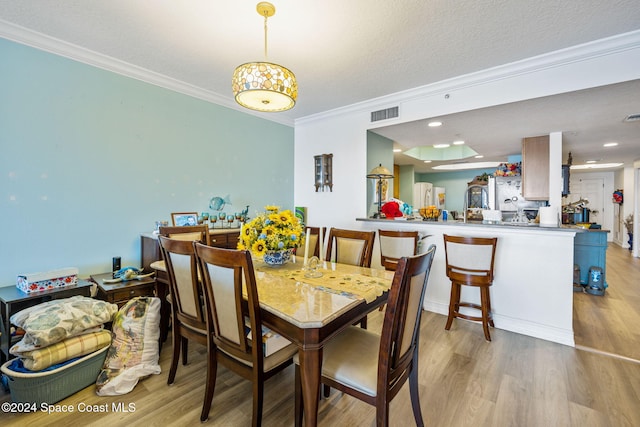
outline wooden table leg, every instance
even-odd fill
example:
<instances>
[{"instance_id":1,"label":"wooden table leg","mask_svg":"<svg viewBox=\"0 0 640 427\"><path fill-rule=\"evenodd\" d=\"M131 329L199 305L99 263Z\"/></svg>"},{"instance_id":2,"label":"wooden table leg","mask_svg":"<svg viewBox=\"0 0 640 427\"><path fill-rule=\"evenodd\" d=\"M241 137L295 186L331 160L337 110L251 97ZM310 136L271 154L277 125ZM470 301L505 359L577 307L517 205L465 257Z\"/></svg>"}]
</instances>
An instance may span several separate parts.
<instances>
[{"instance_id":1,"label":"wooden table leg","mask_svg":"<svg viewBox=\"0 0 640 427\"><path fill-rule=\"evenodd\" d=\"M301 350L299 354L301 381L304 412L304 424L308 427L313 427L317 426L318 403L319 399L322 352L322 348L312 349Z\"/></svg>"}]
</instances>

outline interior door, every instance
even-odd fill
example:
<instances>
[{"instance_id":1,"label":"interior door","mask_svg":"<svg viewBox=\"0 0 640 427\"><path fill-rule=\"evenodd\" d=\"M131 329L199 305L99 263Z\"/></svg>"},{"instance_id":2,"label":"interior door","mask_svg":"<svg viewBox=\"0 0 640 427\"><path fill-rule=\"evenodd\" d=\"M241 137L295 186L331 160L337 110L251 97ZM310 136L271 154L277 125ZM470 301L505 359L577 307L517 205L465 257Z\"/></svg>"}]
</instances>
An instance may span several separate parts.
<instances>
[{"instance_id":1,"label":"interior door","mask_svg":"<svg viewBox=\"0 0 640 427\"><path fill-rule=\"evenodd\" d=\"M590 211L589 222L602 224L604 204L604 178L590 178L588 179L572 179L570 183L571 191L570 189L572 201L576 201L582 198L588 200L589 202L586 206Z\"/></svg>"}]
</instances>

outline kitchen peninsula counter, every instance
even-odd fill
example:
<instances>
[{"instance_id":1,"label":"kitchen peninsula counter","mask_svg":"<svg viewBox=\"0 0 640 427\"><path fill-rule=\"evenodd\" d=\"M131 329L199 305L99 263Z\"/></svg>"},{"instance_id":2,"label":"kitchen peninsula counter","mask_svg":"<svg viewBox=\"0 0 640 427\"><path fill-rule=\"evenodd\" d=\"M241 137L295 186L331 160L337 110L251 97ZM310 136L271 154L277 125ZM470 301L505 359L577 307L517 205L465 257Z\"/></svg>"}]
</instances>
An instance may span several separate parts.
<instances>
[{"instance_id":1,"label":"kitchen peninsula counter","mask_svg":"<svg viewBox=\"0 0 640 427\"><path fill-rule=\"evenodd\" d=\"M363 229L374 230L416 230L426 237L422 242L421 249L425 250L431 244L435 244L437 248L423 305L425 310L447 315L451 286L445 272L446 265L443 234L479 237L498 237L494 270L495 277L491 292L494 323L496 328L518 333L567 345L574 346L573 325L573 270L574 236L589 230L569 226L549 227L536 225L488 224L476 222L401 220L357 218ZM462 299L479 304L479 293L477 289L463 287ZM379 241L376 242L372 264L380 262ZM455 323L465 320L456 319L450 333L455 334ZM481 326L478 322L478 333L482 334Z\"/></svg>"},{"instance_id":2,"label":"kitchen peninsula counter","mask_svg":"<svg viewBox=\"0 0 640 427\"><path fill-rule=\"evenodd\" d=\"M358 218L355 220L363 222L374 222L384 224L405 224L437 226L453 226L473 227L509 229L555 231L581 232L588 231L605 231L603 230L589 230L579 226L573 225L549 226L542 225L535 223L530 223L526 224L506 222L494 223L484 223L481 221L469 221L465 223L461 220L437 221L428 221L417 219L385 219L363 218Z\"/></svg>"}]
</instances>

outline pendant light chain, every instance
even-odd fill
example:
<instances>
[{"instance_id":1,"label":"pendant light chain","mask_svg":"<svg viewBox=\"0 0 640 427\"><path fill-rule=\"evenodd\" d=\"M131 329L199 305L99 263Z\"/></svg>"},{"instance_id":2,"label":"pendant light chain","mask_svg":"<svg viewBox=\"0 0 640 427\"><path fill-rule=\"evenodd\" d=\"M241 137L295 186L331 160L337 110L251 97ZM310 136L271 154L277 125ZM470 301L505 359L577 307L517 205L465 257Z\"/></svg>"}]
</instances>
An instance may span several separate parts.
<instances>
[{"instance_id":1,"label":"pendant light chain","mask_svg":"<svg viewBox=\"0 0 640 427\"><path fill-rule=\"evenodd\" d=\"M268 17L266 12L265 14L264 23L264 41L265 39L264 46L264 53L265 59L266 61L268 57L267 50L267 33L268 35L267 26L267 21Z\"/></svg>"}]
</instances>

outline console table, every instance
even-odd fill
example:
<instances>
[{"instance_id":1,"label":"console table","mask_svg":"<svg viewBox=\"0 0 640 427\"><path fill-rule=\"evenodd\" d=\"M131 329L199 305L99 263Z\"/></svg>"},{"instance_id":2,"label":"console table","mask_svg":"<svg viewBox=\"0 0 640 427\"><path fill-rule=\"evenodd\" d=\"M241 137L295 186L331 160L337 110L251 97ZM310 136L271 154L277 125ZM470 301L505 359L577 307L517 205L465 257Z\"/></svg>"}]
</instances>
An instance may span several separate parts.
<instances>
[{"instance_id":1,"label":"console table","mask_svg":"<svg viewBox=\"0 0 640 427\"><path fill-rule=\"evenodd\" d=\"M141 266L147 274L152 271L149 264L162 259L159 248L158 235L153 233L141 233ZM211 242L211 246L232 249L236 249L240 233L240 228L230 228L226 229L210 229Z\"/></svg>"},{"instance_id":2,"label":"console table","mask_svg":"<svg viewBox=\"0 0 640 427\"><path fill-rule=\"evenodd\" d=\"M47 301L66 298L78 295L90 297L93 283L87 280L79 279L75 286L68 286L50 290L32 293L26 293L14 286L0 287L0 312L1 316L0 329L0 361L3 362L9 359L9 350L12 344L10 316L22 310ZM19 340L18 336L15 341Z\"/></svg>"}]
</instances>

